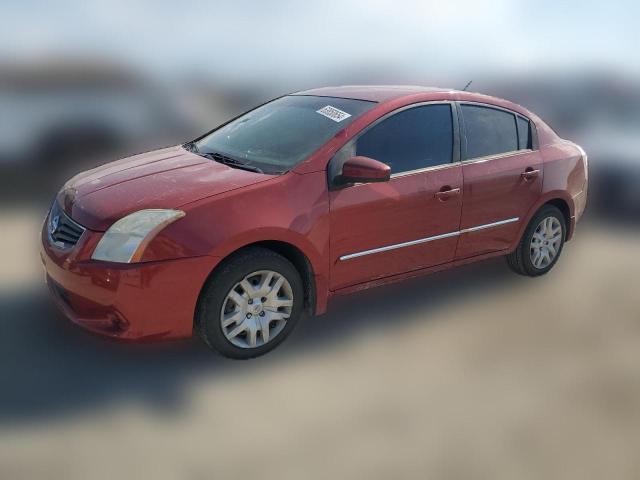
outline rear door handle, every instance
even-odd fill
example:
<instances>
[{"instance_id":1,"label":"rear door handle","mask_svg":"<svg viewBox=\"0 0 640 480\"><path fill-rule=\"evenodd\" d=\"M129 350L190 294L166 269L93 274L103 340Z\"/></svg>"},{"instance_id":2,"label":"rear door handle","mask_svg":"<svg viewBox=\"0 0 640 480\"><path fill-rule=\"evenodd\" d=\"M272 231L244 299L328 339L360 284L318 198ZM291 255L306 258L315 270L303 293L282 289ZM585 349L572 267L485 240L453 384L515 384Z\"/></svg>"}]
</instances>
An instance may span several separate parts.
<instances>
[{"instance_id":1,"label":"rear door handle","mask_svg":"<svg viewBox=\"0 0 640 480\"><path fill-rule=\"evenodd\" d=\"M461 193L461 189L459 188L453 188L453 189L447 186L448 187L444 187L439 191L435 193L435 197L439 200L444 201L448 200L450 197L457 196Z\"/></svg>"},{"instance_id":2,"label":"rear door handle","mask_svg":"<svg viewBox=\"0 0 640 480\"><path fill-rule=\"evenodd\" d=\"M528 168L526 171L521 174L521 177L525 180L530 180L535 178L539 176L541 170L537 169Z\"/></svg>"}]
</instances>

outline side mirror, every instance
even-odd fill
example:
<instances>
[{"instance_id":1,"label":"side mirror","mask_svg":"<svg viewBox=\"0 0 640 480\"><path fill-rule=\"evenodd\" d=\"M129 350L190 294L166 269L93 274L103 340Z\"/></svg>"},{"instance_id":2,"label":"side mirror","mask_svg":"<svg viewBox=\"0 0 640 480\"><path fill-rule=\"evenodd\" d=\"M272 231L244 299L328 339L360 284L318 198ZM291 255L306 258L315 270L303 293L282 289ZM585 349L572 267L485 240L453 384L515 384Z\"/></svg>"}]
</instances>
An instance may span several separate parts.
<instances>
[{"instance_id":1,"label":"side mirror","mask_svg":"<svg viewBox=\"0 0 640 480\"><path fill-rule=\"evenodd\" d=\"M387 165L379 161L367 157L359 156L355 156L347 160L343 165L341 174L339 178L342 184L349 183L361 183L384 182L390 179L391 168Z\"/></svg>"}]
</instances>

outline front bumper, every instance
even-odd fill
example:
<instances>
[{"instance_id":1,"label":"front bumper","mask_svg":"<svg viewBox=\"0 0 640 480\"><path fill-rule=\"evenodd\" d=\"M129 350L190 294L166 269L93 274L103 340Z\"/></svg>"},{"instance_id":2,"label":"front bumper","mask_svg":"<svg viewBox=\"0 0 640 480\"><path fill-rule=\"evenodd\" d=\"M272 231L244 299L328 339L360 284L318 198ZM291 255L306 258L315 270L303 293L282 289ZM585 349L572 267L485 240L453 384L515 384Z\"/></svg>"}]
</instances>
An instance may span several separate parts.
<instances>
[{"instance_id":1,"label":"front bumper","mask_svg":"<svg viewBox=\"0 0 640 480\"><path fill-rule=\"evenodd\" d=\"M65 315L75 323L95 333L125 340L148 340L178 338L191 336L196 305L199 294L209 274L217 262L215 258L206 256L133 264L121 264L91 260L90 255L103 233L87 230L72 249L65 251L50 245L45 224L42 234L40 254L52 298Z\"/></svg>"}]
</instances>

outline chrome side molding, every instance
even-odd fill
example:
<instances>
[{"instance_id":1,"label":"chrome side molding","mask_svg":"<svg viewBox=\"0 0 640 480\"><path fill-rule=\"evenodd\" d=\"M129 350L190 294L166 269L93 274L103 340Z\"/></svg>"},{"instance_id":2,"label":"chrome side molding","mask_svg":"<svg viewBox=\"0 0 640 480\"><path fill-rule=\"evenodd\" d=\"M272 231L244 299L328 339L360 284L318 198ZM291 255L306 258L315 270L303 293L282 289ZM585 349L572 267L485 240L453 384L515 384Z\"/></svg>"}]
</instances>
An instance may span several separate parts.
<instances>
[{"instance_id":1,"label":"chrome side molding","mask_svg":"<svg viewBox=\"0 0 640 480\"><path fill-rule=\"evenodd\" d=\"M463 234L500 226L519 221L519 216L487 224L480 225L457 231L419 239L401 243L380 247L350 254L345 255L340 257L339 260L343 261L359 257L397 249L416 245L429 242L457 236Z\"/></svg>"},{"instance_id":2,"label":"chrome side molding","mask_svg":"<svg viewBox=\"0 0 640 480\"><path fill-rule=\"evenodd\" d=\"M459 233L467 233L503 225L519 221L521 219L518 217L514 217L508 219L495 222L488 224L481 225L461 230Z\"/></svg>"}]
</instances>

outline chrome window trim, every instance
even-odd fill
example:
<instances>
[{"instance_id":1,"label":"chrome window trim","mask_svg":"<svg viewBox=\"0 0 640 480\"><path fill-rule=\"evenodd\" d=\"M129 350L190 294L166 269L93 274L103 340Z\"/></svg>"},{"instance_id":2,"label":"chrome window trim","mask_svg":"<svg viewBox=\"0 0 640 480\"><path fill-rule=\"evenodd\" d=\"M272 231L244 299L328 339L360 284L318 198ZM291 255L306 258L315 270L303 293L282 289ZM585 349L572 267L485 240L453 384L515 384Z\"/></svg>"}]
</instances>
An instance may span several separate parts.
<instances>
[{"instance_id":1,"label":"chrome window trim","mask_svg":"<svg viewBox=\"0 0 640 480\"><path fill-rule=\"evenodd\" d=\"M403 172L399 172L391 175L388 182L381 182L377 185L383 185L386 183L392 182L395 179L418 174L427 173L431 171L437 171L455 167L461 168L460 162L451 163L435 166ZM369 183L361 183L354 183L349 185L348 188L353 188L365 186L373 184Z\"/></svg>"},{"instance_id":2,"label":"chrome window trim","mask_svg":"<svg viewBox=\"0 0 640 480\"><path fill-rule=\"evenodd\" d=\"M464 100L459 100L456 102L460 105L464 105L466 104L476 106L491 108L504 111L515 115L523 118L530 122L533 122L530 118L523 114L511 109L497 105L489 103L476 101Z\"/></svg>"},{"instance_id":3,"label":"chrome window trim","mask_svg":"<svg viewBox=\"0 0 640 480\"><path fill-rule=\"evenodd\" d=\"M463 164L480 163L484 162L498 159L511 157L522 154L531 153L537 150L531 149L521 149L523 150L518 150L480 157L476 157L466 160L462 160L461 163Z\"/></svg>"},{"instance_id":4,"label":"chrome window trim","mask_svg":"<svg viewBox=\"0 0 640 480\"><path fill-rule=\"evenodd\" d=\"M508 219L472 227L453 232L446 233L433 236L400 243L357 252L339 257L340 262L355 258L411 246L452 237L458 236L465 233L469 233L500 226L516 222L520 220L519 216Z\"/></svg>"},{"instance_id":5,"label":"chrome window trim","mask_svg":"<svg viewBox=\"0 0 640 480\"><path fill-rule=\"evenodd\" d=\"M451 163L434 166L402 172L400 172L390 175L390 179L407 176L409 175L444 169L455 167L460 167L460 162Z\"/></svg>"},{"instance_id":6,"label":"chrome window trim","mask_svg":"<svg viewBox=\"0 0 640 480\"><path fill-rule=\"evenodd\" d=\"M456 102L460 109L459 116L461 125L460 132L460 157L461 163L466 164L478 161L484 161L497 159L511 156L522 153L531 153L541 150L538 142L537 127L535 123L532 119L523 114L505 107L482 102L474 101L460 100ZM466 142L466 130L464 126L464 115L462 112L462 105L468 105L494 109L503 111L511 114L515 116L517 122L517 116L527 120L530 126L532 139L532 146L538 148L525 149L521 149L480 157L475 157L467 159L463 158L466 153L466 147L463 149L462 141Z\"/></svg>"}]
</instances>

